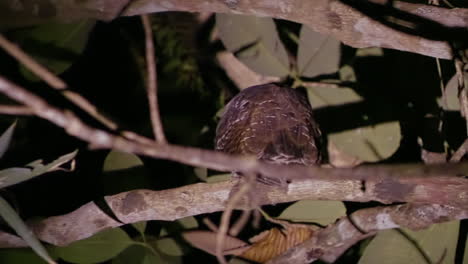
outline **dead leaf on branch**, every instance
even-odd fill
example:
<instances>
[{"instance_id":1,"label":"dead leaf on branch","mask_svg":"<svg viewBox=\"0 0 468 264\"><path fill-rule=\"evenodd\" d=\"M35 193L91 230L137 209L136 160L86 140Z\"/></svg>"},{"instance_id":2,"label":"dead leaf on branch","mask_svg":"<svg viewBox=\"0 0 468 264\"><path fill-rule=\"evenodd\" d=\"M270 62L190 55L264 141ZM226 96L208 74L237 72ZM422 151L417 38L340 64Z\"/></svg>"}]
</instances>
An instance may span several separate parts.
<instances>
[{"instance_id":1,"label":"dead leaf on branch","mask_svg":"<svg viewBox=\"0 0 468 264\"><path fill-rule=\"evenodd\" d=\"M289 224L284 226L284 228L274 228L264 231L248 240L252 244L249 244L237 238L229 236L225 237L223 252L224 255L233 255L241 257L251 261L262 263L266 262L275 257L282 254L291 248L299 244L312 237L317 227L300 224ZM191 231L183 234L183 237L194 246L210 254L215 255L216 249L216 239L217 233L209 231Z\"/></svg>"}]
</instances>

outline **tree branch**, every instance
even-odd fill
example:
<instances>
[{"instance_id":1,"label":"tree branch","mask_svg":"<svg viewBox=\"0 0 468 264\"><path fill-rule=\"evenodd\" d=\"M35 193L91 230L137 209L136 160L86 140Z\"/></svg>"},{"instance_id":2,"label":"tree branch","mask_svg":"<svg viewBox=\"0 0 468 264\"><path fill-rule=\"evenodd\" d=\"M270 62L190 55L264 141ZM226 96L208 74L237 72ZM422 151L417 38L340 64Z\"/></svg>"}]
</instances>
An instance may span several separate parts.
<instances>
[{"instance_id":1,"label":"tree branch","mask_svg":"<svg viewBox=\"0 0 468 264\"><path fill-rule=\"evenodd\" d=\"M151 0L140 0L136 1L122 0L106 0L86 2L87 3L61 1L55 2L52 7L50 1L38 0L34 8L25 6L19 9L11 4L0 4L0 26L7 27L22 26L48 22L52 20L67 22L80 19L91 18L103 20L111 20L116 18L120 15L130 16L156 12L175 11L231 13L260 16L266 16L293 21L304 24L321 33L331 35L348 45L355 47L383 47L412 52L434 57L447 59L452 58L452 51L447 41L439 41L398 31L376 21L340 1L331 0L309 1L305 0L253 1L235 0L237 1L203 0L192 1L184 0L169 0L165 1ZM468 28L468 9L464 8L447 9L429 5L392 1L394 7L403 12L433 21L448 29L458 28L464 29ZM40 16L36 16L37 10L42 11ZM375 2L387 3L385 1L379 0ZM54 12L48 12L52 8Z\"/></svg>"},{"instance_id":2,"label":"tree branch","mask_svg":"<svg viewBox=\"0 0 468 264\"><path fill-rule=\"evenodd\" d=\"M350 247L359 241L368 237L375 235L377 231L396 228L408 228L414 230L418 230L426 228L435 223L439 223L459 219L466 219L468 216L468 211L449 206L437 205L425 205L406 204L386 207L377 207L359 210L347 217L343 217L337 222L315 233L313 237L300 245L292 248L284 254L268 262L269 264L292 263L309 263L319 259L331 263L335 261Z\"/></svg>"},{"instance_id":3,"label":"tree branch","mask_svg":"<svg viewBox=\"0 0 468 264\"><path fill-rule=\"evenodd\" d=\"M151 25L151 21L149 15L142 15L141 18L145 34L145 53L147 69L147 94L150 113L150 117L152 125L153 131L156 141L163 143L167 143L164 133L159 110L157 94L157 71L156 67L154 47L152 30Z\"/></svg>"},{"instance_id":4,"label":"tree branch","mask_svg":"<svg viewBox=\"0 0 468 264\"><path fill-rule=\"evenodd\" d=\"M226 181L212 184L200 183L162 191L140 190L135 190L105 197L106 202L119 221L116 221L111 217L102 212L100 208L92 201L72 212L61 216L50 217L34 224L31 227L39 239L55 245L64 246L74 241L86 238L102 230L140 221L158 220L171 221L190 216L225 210L231 189L236 183L231 181ZM366 209L366 213L351 216L354 223L359 223L359 229L371 232L378 230L372 225L378 225L376 216L388 214L389 219L398 226L420 229L433 223L468 218L468 209L442 205L407 204L396 207ZM343 188L340 195L340 188L344 184L328 183L318 183L314 180L307 180L297 184L307 184L309 187L298 194L294 193L285 193L277 189L272 189L266 193L267 199L264 204L274 204L302 199L319 199L330 200L343 198L353 193ZM0 231L0 247L23 247L27 245L16 237ZM428 218L420 219L420 213L429 210L434 210L437 214L431 211ZM244 209L248 208L247 201L243 200L235 208ZM347 242L349 246L365 237L360 235ZM343 235L347 234L347 239L351 239L351 233L344 232ZM329 254L338 254L333 250L329 249ZM335 227L328 228L341 228L337 222ZM336 189L331 185L337 185ZM350 199L355 201L361 199Z\"/></svg>"},{"instance_id":5,"label":"tree branch","mask_svg":"<svg viewBox=\"0 0 468 264\"><path fill-rule=\"evenodd\" d=\"M115 123L99 113L95 107L87 100L85 98L69 89L68 85L62 80L23 51L23 50L0 34L0 47L4 49L9 54L16 59L32 72L44 81L51 87L62 92L63 95L72 102L111 130L114 130L118 127Z\"/></svg>"}]
</instances>

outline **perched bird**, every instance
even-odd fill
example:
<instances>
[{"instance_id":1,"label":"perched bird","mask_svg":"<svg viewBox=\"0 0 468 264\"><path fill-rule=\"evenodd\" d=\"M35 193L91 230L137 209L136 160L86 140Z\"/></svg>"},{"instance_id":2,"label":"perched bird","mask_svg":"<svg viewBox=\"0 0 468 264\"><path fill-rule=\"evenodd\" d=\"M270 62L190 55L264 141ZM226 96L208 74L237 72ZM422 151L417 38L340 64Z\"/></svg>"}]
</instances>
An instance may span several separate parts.
<instances>
[{"instance_id":1,"label":"perched bird","mask_svg":"<svg viewBox=\"0 0 468 264\"><path fill-rule=\"evenodd\" d=\"M268 162L278 164L313 165L320 162L320 153L319 146L321 133L318 126L313 117L312 110L305 93L293 88L283 87L271 83L251 87L244 89L227 104L216 131L215 148L220 151L232 154L245 154L255 155L258 159Z\"/></svg>"}]
</instances>

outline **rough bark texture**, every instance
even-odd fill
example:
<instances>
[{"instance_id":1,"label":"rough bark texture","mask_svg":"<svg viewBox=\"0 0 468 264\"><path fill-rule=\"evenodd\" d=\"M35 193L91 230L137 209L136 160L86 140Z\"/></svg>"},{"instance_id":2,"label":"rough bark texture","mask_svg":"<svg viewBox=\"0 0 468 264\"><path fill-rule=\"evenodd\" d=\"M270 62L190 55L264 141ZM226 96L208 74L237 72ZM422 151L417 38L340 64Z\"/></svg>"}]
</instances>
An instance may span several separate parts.
<instances>
[{"instance_id":1,"label":"rough bark texture","mask_svg":"<svg viewBox=\"0 0 468 264\"><path fill-rule=\"evenodd\" d=\"M0 29L42 23L49 21L72 21L82 18L93 18L108 21L116 18L121 15L130 16L148 13L172 11L230 13L260 16L266 16L293 21L304 24L319 32L331 35L348 45L355 47L371 47L375 46L389 48L417 53L429 56L448 59L452 57L452 52L448 43L401 32L386 26L370 18L347 5L339 1L325 0L281 0L277 1L263 0L259 1L237 0L167 0L163 1L155 0L139 0L135 1L123 0L77 1L57 1L39 0L34 3L23 4L17 1L9 0L0 4ZM439 23L442 27L464 29L468 28L468 9L464 8L449 9L420 4L414 4L395 1L394 6L400 10Z\"/></svg>"},{"instance_id":2,"label":"rough bark texture","mask_svg":"<svg viewBox=\"0 0 468 264\"><path fill-rule=\"evenodd\" d=\"M405 212L400 210L387 209L396 214L392 218L392 223L414 229L423 228L433 223L443 222L458 219L464 219L468 217L468 206L466 194L468 187L468 181L460 177L435 177L428 179L423 177L417 178L405 176L399 177L394 175L396 181L374 180L366 181L367 188L363 188L363 182L359 180L346 180L338 181L307 179L294 181L289 184L286 192L273 186L266 194L267 198L263 204L273 204L308 199L358 201L356 202L375 201L387 203L400 201L412 203L420 211L409 210ZM189 216L215 212L224 210L235 181L228 181L212 184L202 183L190 185L178 188L159 191L143 190L135 190L105 197L109 207L120 222L107 215L93 202L88 203L70 213L45 219L32 225L33 230L39 239L55 245L66 245L74 241L86 238L105 229L142 221L155 220L171 221ZM0 232L0 248L9 247L22 247L26 246L25 242L15 236L4 232ZM455 208L453 212L442 218L433 212L433 208ZM372 233L375 227L373 223L362 223L361 229ZM238 207L240 209L249 207L245 199ZM340 171L335 169L330 169L330 176L338 176L333 174ZM445 204L442 206L432 205L424 206L430 203ZM351 170L340 170L347 175ZM407 205L401 208L413 207L413 205ZM376 221L373 217L368 221ZM379 187L383 183L385 188ZM399 193L397 198L395 192Z\"/></svg>"}]
</instances>

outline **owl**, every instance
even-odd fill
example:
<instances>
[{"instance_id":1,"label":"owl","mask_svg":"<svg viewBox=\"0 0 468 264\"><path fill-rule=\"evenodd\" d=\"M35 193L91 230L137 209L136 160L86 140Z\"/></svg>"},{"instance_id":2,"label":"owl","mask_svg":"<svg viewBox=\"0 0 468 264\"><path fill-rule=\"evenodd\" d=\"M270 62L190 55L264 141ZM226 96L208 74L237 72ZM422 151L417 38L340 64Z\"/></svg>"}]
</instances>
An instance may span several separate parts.
<instances>
[{"instance_id":1,"label":"owl","mask_svg":"<svg viewBox=\"0 0 468 264\"><path fill-rule=\"evenodd\" d=\"M296 89L285 87L281 87L276 84L267 84L254 86L244 89L227 104L216 131L215 146L216 150L232 154L254 155L260 160L271 163L287 165L291 164L308 166L320 163L320 150L319 146L321 133L318 126L313 117L312 108L308 102L306 94Z\"/></svg>"}]
</instances>

